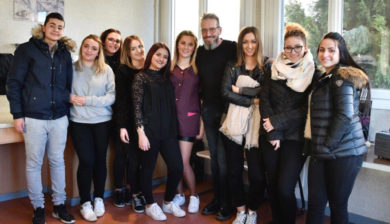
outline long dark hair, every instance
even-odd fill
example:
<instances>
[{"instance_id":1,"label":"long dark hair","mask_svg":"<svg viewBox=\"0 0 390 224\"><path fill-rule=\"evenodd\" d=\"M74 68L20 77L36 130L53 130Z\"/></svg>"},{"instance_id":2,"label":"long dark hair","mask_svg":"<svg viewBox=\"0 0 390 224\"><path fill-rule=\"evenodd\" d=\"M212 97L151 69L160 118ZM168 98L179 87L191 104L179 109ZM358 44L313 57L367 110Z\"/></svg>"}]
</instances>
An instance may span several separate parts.
<instances>
[{"instance_id":1,"label":"long dark hair","mask_svg":"<svg viewBox=\"0 0 390 224\"><path fill-rule=\"evenodd\" d=\"M163 74L163 78L165 79L169 77L170 74L171 58L169 47L163 42L158 42L154 44L153 44L149 51L148 52L145 61L143 70L149 69L153 55L155 54L158 49L163 48L167 50L168 54L167 64L162 68L160 70Z\"/></svg>"},{"instance_id":2,"label":"long dark hair","mask_svg":"<svg viewBox=\"0 0 390 224\"><path fill-rule=\"evenodd\" d=\"M237 65L241 66L241 65L245 63L245 55L243 49L243 40L246 34L251 33L253 33L257 42L256 50L255 55L257 62L258 66L261 67L263 66L263 60L264 62L263 55L263 49L262 42L260 38L259 32L257 28L253 26L248 26L243 28L240 32L238 37L237 50Z\"/></svg>"},{"instance_id":3,"label":"long dark hair","mask_svg":"<svg viewBox=\"0 0 390 224\"><path fill-rule=\"evenodd\" d=\"M351 66L359 69L365 72L353 59L348 50L344 39L339 33L335 32L329 32L323 37L321 41L325 39L331 39L337 42L337 47L338 45L340 55L340 59L339 64L346 66ZM317 54L318 54L320 45L319 43L317 50Z\"/></svg>"}]
</instances>

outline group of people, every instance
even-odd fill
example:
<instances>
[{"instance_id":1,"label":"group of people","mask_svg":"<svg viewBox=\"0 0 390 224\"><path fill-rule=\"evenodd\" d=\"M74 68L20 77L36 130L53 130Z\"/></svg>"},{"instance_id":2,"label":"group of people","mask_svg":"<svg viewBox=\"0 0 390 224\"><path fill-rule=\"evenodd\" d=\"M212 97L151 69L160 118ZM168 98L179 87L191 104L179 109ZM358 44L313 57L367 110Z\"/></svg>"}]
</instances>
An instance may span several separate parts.
<instances>
[{"instance_id":1,"label":"group of people","mask_svg":"<svg viewBox=\"0 0 390 224\"><path fill-rule=\"evenodd\" d=\"M187 212L198 213L200 204L196 189L195 176L190 164L191 152L194 142L206 136L211 159L212 180L215 198L201 210L203 215L216 214L216 220L227 220L236 212L235 224L257 224L257 211L267 192L271 207L273 223L295 223L297 206L294 190L306 157L310 155L309 174L309 199L306 223L313 224L324 223L324 210L329 201L332 223L348 223L347 203L356 177L362 164L363 154L367 151L358 114L360 91L370 83L367 75L353 60L341 35L333 32L324 35L317 49L318 60L323 70L317 68L307 43L308 33L298 24L286 24L283 50L274 60L265 56L258 29L252 26L244 27L239 34L237 42L220 39L222 29L216 14L208 13L201 18L201 31L204 44L198 47L198 40L191 31L182 31L176 38L173 57L168 46L162 42L154 43L145 56L143 40L134 34L122 40L120 30L108 29L99 36L92 34L85 37L81 44L77 61L73 63L69 52L75 47L74 42L63 37L64 19L59 13L50 13L43 25L36 28L31 39L17 48L7 83L7 92L16 131L24 134L26 153L26 172L29 197L34 209L33 224L45 223L44 198L42 191L41 169L44 152L48 155L53 195L53 216L65 223L72 223L76 220L66 209L64 150L67 138L68 123L70 135L79 161L77 180L80 197L80 213L87 221L95 221L105 213L104 194L107 173L106 157L109 140L113 141L115 150L114 169L114 205L121 208L130 203L135 212L144 213L155 220L167 220L166 213L183 218L187 213L181 206L185 204L183 180L190 191ZM167 165L167 181L162 208L155 202L152 191L152 178L159 152ZM246 198L242 174L245 159L248 166L249 192ZM93 198L90 192L93 181Z\"/></svg>"}]
</instances>

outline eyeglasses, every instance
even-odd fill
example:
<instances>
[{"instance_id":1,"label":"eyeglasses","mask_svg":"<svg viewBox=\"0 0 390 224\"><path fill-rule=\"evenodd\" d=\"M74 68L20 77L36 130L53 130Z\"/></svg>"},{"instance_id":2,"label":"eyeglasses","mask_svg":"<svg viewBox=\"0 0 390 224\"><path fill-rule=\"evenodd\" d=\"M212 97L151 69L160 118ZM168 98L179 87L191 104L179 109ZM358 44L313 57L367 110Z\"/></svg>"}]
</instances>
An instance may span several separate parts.
<instances>
[{"instance_id":1,"label":"eyeglasses","mask_svg":"<svg viewBox=\"0 0 390 224\"><path fill-rule=\"evenodd\" d=\"M206 33L210 32L211 33L215 33L219 27L215 27L211 28L207 28L209 29L205 28L202 28L201 31L202 33Z\"/></svg>"},{"instance_id":2,"label":"eyeglasses","mask_svg":"<svg viewBox=\"0 0 390 224\"><path fill-rule=\"evenodd\" d=\"M304 46L296 46L294 47L285 47L284 49L285 53L292 53L294 51L296 53L300 53L302 51L303 47Z\"/></svg>"},{"instance_id":3,"label":"eyeglasses","mask_svg":"<svg viewBox=\"0 0 390 224\"><path fill-rule=\"evenodd\" d=\"M121 40L120 39L116 39L109 37L111 38L107 38L108 41L113 42L117 44L120 44L121 42Z\"/></svg>"}]
</instances>

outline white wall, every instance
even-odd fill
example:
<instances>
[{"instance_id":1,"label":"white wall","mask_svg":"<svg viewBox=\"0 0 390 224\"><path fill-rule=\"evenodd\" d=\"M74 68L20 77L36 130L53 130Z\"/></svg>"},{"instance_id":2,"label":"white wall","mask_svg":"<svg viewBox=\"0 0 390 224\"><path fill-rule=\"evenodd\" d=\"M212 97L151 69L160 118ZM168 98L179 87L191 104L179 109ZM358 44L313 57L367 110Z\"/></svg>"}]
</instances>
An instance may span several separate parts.
<instances>
[{"instance_id":1,"label":"white wall","mask_svg":"<svg viewBox=\"0 0 390 224\"><path fill-rule=\"evenodd\" d=\"M114 0L110 1L104 0L66 0L64 12L65 22L65 35L75 40L78 46L79 46L83 38L89 34L96 34L100 36L101 32L108 28L114 28L121 31L123 39L127 36L134 34L138 35L144 40L147 51L154 41L154 1L124 0ZM0 53L13 53L15 49L13 44L26 42L31 36L31 28L35 26L36 22L26 21L19 21L13 20L13 0L0 0Z\"/></svg>"}]
</instances>

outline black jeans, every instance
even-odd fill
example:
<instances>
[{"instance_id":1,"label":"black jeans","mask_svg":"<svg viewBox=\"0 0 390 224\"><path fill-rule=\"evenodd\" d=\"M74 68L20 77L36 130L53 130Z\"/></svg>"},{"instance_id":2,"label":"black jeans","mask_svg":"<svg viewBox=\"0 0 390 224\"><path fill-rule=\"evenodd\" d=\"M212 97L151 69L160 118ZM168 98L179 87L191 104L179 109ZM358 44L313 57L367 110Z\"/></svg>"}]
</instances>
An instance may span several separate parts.
<instances>
[{"instance_id":1,"label":"black jeans","mask_svg":"<svg viewBox=\"0 0 390 224\"><path fill-rule=\"evenodd\" d=\"M77 181L80 197L80 204L91 200L90 196L91 180L92 178L94 185L94 197L98 197L103 198L107 172L106 163L106 157L109 140L109 136L111 121L93 124L76 123L71 121L70 124L70 132L73 142L73 144L79 159L79 164L77 172Z\"/></svg>"},{"instance_id":2,"label":"black jeans","mask_svg":"<svg viewBox=\"0 0 390 224\"><path fill-rule=\"evenodd\" d=\"M229 183L230 189L235 189L231 191L232 206L237 207L245 205L245 196L243 180L244 150L243 151L244 145L240 145L227 138L226 136L222 135L222 137L226 151L228 164L228 173ZM248 203L248 208L254 211L258 209L261 201L263 200L265 188L265 181L263 163L262 154L259 148L252 148L249 150L245 150L248 167L248 174L250 186L249 187Z\"/></svg>"},{"instance_id":3,"label":"black jeans","mask_svg":"<svg viewBox=\"0 0 390 224\"><path fill-rule=\"evenodd\" d=\"M206 106L204 105L202 109L202 117L204 124L211 160L211 165L212 179L215 198L221 207L230 207L231 203L229 190L226 154L223 145L221 137L222 134L219 132L221 117L221 113L218 108L211 106Z\"/></svg>"},{"instance_id":4,"label":"black jeans","mask_svg":"<svg viewBox=\"0 0 390 224\"><path fill-rule=\"evenodd\" d=\"M138 138L136 134L128 132L130 140L128 144L121 141L118 130L117 130L113 140L116 141L115 147L114 170L114 184L115 188L122 188L125 184L130 184L131 188L131 192L134 194L140 192L139 183L140 167L140 150L138 147Z\"/></svg>"},{"instance_id":5,"label":"black jeans","mask_svg":"<svg viewBox=\"0 0 390 224\"><path fill-rule=\"evenodd\" d=\"M309 192L308 211L306 219L306 224L321 224L325 222L325 217L324 213L327 202L329 201L329 205L331 213L331 224L348 224L348 213L347 209L348 205L348 200L350 195L356 178L362 165L363 159L363 155L360 156L354 156L342 158L338 158L333 160L319 160L311 158L309 166L308 181Z\"/></svg>"},{"instance_id":6,"label":"black jeans","mask_svg":"<svg viewBox=\"0 0 390 224\"><path fill-rule=\"evenodd\" d=\"M155 168L157 158L159 151L167 166L168 171L166 189L164 199L166 201L172 201L175 195L178 184L181 179L183 175L183 164L181 154L179 147L177 138L161 139L163 140L157 139L149 138L150 145L150 149L147 151L141 151L141 166L140 179L141 189L148 205L154 203L154 200L152 192L152 182L153 172Z\"/></svg>"},{"instance_id":7,"label":"black jeans","mask_svg":"<svg viewBox=\"0 0 390 224\"><path fill-rule=\"evenodd\" d=\"M266 138L266 136L261 136L261 145L263 148L266 177L268 182L268 192L269 194L273 221L276 223L281 223L286 224L295 223L297 207L295 193L295 188L302 168L306 158L302 155L302 151L304 143L302 142L287 140L281 141L279 149L275 151L273 147Z\"/></svg>"}]
</instances>

